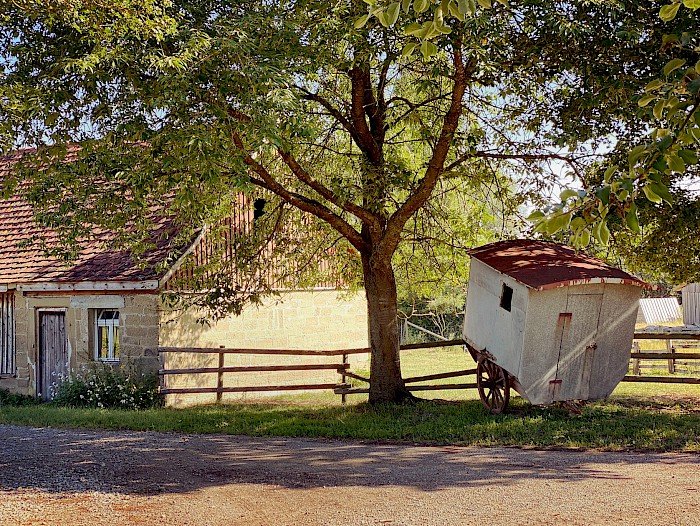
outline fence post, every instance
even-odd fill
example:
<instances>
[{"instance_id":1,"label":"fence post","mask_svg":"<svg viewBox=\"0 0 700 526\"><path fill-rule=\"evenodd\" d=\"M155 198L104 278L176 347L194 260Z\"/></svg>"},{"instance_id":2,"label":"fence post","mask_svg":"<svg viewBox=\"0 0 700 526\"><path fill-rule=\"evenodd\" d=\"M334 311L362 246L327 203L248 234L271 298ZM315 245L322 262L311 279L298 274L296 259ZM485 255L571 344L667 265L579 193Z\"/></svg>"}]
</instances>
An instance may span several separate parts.
<instances>
[{"instance_id":1,"label":"fence post","mask_svg":"<svg viewBox=\"0 0 700 526\"><path fill-rule=\"evenodd\" d=\"M159 390L161 391L166 388L166 381L165 374L160 374L160 370L165 370L165 353L160 353L159 348L155 348L158 356L159 372Z\"/></svg>"},{"instance_id":2,"label":"fence post","mask_svg":"<svg viewBox=\"0 0 700 526\"><path fill-rule=\"evenodd\" d=\"M633 375L639 376L641 372L640 364L640 360L639 358L635 358L634 360L633 358ZM632 352L636 353L640 352L640 347L639 342L635 341L633 343Z\"/></svg>"},{"instance_id":3,"label":"fence post","mask_svg":"<svg viewBox=\"0 0 700 526\"><path fill-rule=\"evenodd\" d=\"M671 375L675 373L675 358L670 358L668 361L668 371ZM673 340L668 339L670 340L666 340L666 346L667 352L671 353L675 353L675 349L672 344Z\"/></svg>"},{"instance_id":4,"label":"fence post","mask_svg":"<svg viewBox=\"0 0 700 526\"><path fill-rule=\"evenodd\" d=\"M216 399L217 403L222 401L223 395L222 391L224 384L224 373L222 370L224 366L225 362L225 354L222 352L218 352L218 368L219 370L217 374L217 388ZM222 345L218 348L223 349L226 347Z\"/></svg>"},{"instance_id":5,"label":"fence post","mask_svg":"<svg viewBox=\"0 0 700 526\"><path fill-rule=\"evenodd\" d=\"M347 369L347 367L349 364L349 359L348 354L343 354L342 356L343 370L342 368L343 373L341 375L341 384L345 384L347 379L346 375L344 374ZM341 403L344 407L346 404L346 400L347 396L344 392L342 395L341 393Z\"/></svg>"}]
</instances>

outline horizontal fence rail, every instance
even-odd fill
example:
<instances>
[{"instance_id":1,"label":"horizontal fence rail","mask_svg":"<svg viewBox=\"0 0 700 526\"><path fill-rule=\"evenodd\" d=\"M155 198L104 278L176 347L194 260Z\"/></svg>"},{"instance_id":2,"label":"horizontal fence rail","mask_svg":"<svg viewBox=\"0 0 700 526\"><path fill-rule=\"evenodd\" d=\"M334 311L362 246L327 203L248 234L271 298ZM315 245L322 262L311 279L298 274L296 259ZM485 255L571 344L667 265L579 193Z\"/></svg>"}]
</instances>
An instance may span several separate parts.
<instances>
[{"instance_id":1,"label":"horizontal fence rail","mask_svg":"<svg viewBox=\"0 0 700 526\"><path fill-rule=\"evenodd\" d=\"M343 403L347 394L368 394L370 379L351 370L349 355L369 354L370 348L361 348L330 350L258 349L244 348L158 347L158 352L163 362L166 355L174 353L201 355L218 355L218 367L160 368L161 394L215 394L220 402L224 393L236 393L314 390L331 390L342 397ZM700 352L675 352L670 340L696 342L700 349L700 334L676 332L662 332L658 333L638 332L633 335L635 340L667 340L667 348L658 352L640 351L637 343L630 357L634 365L634 374L625 376L623 382L644 382L674 384L691 384L700 385L700 378L669 376L640 376L642 367L650 367L640 365L640 360L666 360L669 364L669 372L675 372L675 362L686 360L700 360ZM237 374L273 372L292 373L304 371L336 371L339 376L339 383L312 383L226 387L224 383L224 374ZM475 382L425 385L413 385L417 383L476 375L476 368L453 371L405 378L406 387L410 392L423 391L474 389L478 386ZM293 356L313 358L318 357L334 357L342 359L332 363L317 363L225 366L226 355ZM217 387L167 387L166 377L181 375L204 375L217 374ZM400 345L401 351L459 346L466 344L460 339L444 341ZM350 384L351 380L367 384L363 386Z\"/></svg>"},{"instance_id":2,"label":"horizontal fence rail","mask_svg":"<svg viewBox=\"0 0 700 526\"><path fill-rule=\"evenodd\" d=\"M369 387L356 387L349 383L349 379L369 384L370 379L350 370L349 355L369 354L370 348L361 348L330 350L227 348L178 347L159 347L158 351L162 364L167 354L218 355L218 367L212 367L160 368L161 386L160 392L165 395L176 394L216 394L217 400L221 400L224 393L237 393L312 390L332 390L341 396L344 403L346 395L368 393ZM319 371L337 371L340 377L338 383L314 383L279 385L224 387L224 374L230 374L278 372ZM342 357L341 363L274 365L225 366L226 355L296 356L301 357ZM181 375L206 375L217 374L217 387L167 387L167 377ZM405 379L406 384L472 375L476 374L476 369L465 370L414 377ZM455 383L451 384L421 385L407 385L408 391L420 391L450 389L470 389L476 387L476 383ZM447 341L400 345L401 351L464 345L461 339Z\"/></svg>"}]
</instances>

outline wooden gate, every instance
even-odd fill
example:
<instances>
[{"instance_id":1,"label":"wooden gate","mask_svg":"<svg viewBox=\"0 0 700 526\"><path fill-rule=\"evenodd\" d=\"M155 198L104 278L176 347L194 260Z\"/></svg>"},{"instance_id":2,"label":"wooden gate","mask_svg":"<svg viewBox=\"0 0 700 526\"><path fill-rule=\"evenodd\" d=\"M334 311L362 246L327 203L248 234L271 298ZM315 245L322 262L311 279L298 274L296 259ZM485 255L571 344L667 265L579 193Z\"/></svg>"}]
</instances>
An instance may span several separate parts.
<instances>
[{"instance_id":1,"label":"wooden gate","mask_svg":"<svg viewBox=\"0 0 700 526\"><path fill-rule=\"evenodd\" d=\"M37 386L37 394L47 401L52 395L50 387L59 382L62 376L67 375L69 371L67 342L65 320L65 313L57 311L40 311L38 320L39 330L39 370Z\"/></svg>"}]
</instances>

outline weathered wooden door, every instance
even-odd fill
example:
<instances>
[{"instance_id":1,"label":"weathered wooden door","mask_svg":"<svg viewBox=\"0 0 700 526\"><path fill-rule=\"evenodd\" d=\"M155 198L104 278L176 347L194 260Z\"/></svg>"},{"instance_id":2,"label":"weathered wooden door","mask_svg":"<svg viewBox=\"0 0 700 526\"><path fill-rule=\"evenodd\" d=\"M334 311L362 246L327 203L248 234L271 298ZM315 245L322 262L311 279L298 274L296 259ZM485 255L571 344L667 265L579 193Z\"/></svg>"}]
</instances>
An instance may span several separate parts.
<instances>
[{"instance_id":1,"label":"weathered wooden door","mask_svg":"<svg viewBox=\"0 0 700 526\"><path fill-rule=\"evenodd\" d=\"M553 401L579 400L588 398L589 388L594 355L597 348L596 341L603 294L569 294L567 302L567 312L559 315L559 330L557 336L559 340L559 355L556 376L552 386Z\"/></svg>"},{"instance_id":2,"label":"weathered wooden door","mask_svg":"<svg viewBox=\"0 0 700 526\"><path fill-rule=\"evenodd\" d=\"M39 372L37 386L37 392L44 399L51 399L53 394L51 386L59 383L62 378L69 373L69 360L64 312L39 312Z\"/></svg>"}]
</instances>

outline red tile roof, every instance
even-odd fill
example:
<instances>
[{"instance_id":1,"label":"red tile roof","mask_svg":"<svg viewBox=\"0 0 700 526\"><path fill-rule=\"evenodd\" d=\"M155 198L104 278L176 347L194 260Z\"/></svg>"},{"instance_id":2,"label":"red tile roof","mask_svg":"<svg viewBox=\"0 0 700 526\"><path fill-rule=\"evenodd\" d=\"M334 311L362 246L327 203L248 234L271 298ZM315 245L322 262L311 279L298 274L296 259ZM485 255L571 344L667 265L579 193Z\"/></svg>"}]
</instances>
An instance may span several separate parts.
<instances>
[{"instance_id":1,"label":"red tile roof","mask_svg":"<svg viewBox=\"0 0 700 526\"><path fill-rule=\"evenodd\" d=\"M58 258L48 257L38 241L31 241L37 237L43 238L48 248L60 246L57 233L34 223L31 205L18 195L5 199L0 199L0 284L5 285L40 283L71 283L103 281L133 282L157 279L165 272L156 270L155 266L166 259L172 249L170 243L177 230L168 218L157 218L152 234L156 247L143 255L144 265L137 264L129 252L112 250L107 247L115 235L107 231L94 231L90 239L82 240L80 255L72 265L68 266ZM20 158L23 151L0 158L0 181L9 164Z\"/></svg>"},{"instance_id":2,"label":"red tile roof","mask_svg":"<svg viewBox=\"0 0 700 526\"><path fill-rule=\"evenodd\" d=\"M521 239L521 240L500 241L473 249L468 254L502 273L507 275L533 289L540 290L591 283L620 283L636 285L641 287L652 288L650 285L623 271L608 265L597 259L586 255L568 246L561 244Z\"/></svg>"}]
</instances>

